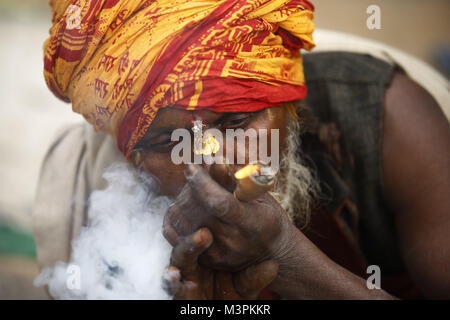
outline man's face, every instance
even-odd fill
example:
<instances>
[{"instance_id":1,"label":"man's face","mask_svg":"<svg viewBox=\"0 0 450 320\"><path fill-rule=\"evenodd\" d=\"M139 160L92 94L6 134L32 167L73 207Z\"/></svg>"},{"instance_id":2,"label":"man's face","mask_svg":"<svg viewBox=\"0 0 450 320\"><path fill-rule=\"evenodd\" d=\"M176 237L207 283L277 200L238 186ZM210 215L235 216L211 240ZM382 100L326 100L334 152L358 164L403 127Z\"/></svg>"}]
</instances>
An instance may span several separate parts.
<instances>
[{"instance_id":1,"label":"man's face","mask_svg":"<svg viewBox=\"0 0 450 320\"><path fill-rule=\"evenodd\" d=\"M220 129L223 133L223 145L224 155L228 154L226 149L227 139L233 139L224 134L226 129L255 129L259 141L259 133L258 129L267 129L268 153L270 156L271 136L271 129L279 129L279 151L281 155L283 151L285 143L287 121L284 107L273 107L262 111L246 113L216 113L208 110L190 111L171 108L164 108L159 110L149 129L147 134L139 145L145 149L141 152L143 164L146 170L160 181L160 185L161 193L170 197L175 197L178 195L185 183L184 170L184 164L175 165L171 158L171 152L173 147L180 142L171 140L171 135L174 130L183 128L190 131L194 125L194 121L201 120L206 129L213 128ZM253 156L254 159L258 158L258 148L250 150L248 140L246 144L240 148L234 140L234 154L236 158L239 152L245 152L245 162L252 158L249 152L255 153ZM235 170L244 165L235 164ZM235 159L233 159L233 163L236 163Z\"/></svg>"}]
</instances>

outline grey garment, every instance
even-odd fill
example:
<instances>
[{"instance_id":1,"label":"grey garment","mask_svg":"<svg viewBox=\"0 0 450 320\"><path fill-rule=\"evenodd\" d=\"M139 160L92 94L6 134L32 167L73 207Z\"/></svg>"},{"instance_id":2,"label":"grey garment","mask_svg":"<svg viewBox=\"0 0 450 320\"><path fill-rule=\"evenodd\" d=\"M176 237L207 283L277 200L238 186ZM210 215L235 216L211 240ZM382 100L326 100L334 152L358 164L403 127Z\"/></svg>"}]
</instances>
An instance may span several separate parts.
<instances>
[{"instance_id":1,"label":"grey garment","mask_svg":"<svg viewBox=\"0 0 450 320\"><path fill-rule=\"evenodd\" d=\"M37 249L38 262L40 267L53 267L57 261L70 261L71 241L79 236L81 228L87 224L87 212L88 200L92 191L102 189L106 186L106 182L102 177L103 171L113 163L124 161L123 155L119 153L112 137L103 133L96 133L90 124L82 122L65 128L59 133L49 149L43 162L32 214L33 224L33 231Z\"/></svg>"},{"instance_id":2,"label":"grey garment","mask_svg":"<svg viewBox=\"0 0 450 320\"><path fill-rule=\"evenodd\" d=\"M312 148L307 155L317 169L319 177L322 181L322 201L331 213L335 212L340 204L347 198L353 206L342 211L339 217L346 222L347 230L368 265L375 264L381 267L384 274L394 274L404 271L404 265L399 250L393 214L388 207L384 193L382 159L382 114L385 94L396 67L367 55L338 52L329 52L308 55L304 57L304 69L308 90L306 103L318 120L314 134L323 145L322 150Z\"/></svg>"}]
</instances>

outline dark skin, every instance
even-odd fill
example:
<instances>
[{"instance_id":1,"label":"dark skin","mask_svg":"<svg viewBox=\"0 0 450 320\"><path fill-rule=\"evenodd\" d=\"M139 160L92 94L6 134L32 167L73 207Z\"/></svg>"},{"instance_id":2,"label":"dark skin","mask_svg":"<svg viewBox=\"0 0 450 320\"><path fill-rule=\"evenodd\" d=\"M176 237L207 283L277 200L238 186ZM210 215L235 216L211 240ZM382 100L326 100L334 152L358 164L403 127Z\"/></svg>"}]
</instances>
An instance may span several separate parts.
<instances>
[{"instance_id":1,"label":"dark skin","mask_svg":"<svg viewBox=\"0 0 450 320\"><path fill-rule=\"evenodd\" d=\"M328 258L291 223L283 210L268 193L248 204L237 200L208 174L208 167L175 165L170 161L170 148L166 151L160 146L165 137L155 135L147 141L149 147L143 157L144 167L161 181L161 192L177 199L167 212L164 224L164 235L174 247L172 255L172 268L180 271L181 276L174 279L171 287L176 288L175 298L221 298L210 294L210 286L226 287L229 292L233 291L243 298L249 298L243 293L246 286L255 298L256 292L269 284L269 288L283 298L296 299L390 299L394 298L382 290L367 290L366 280L351 273ZM419 289L427 297L450 298L450 277L447 273L450 262L450 199L447 195L450 187L450 127L440 108L427 92L404 75L397 73L387 91L383 112L383 177L388 200L395 214L401 252L410 274ZM281 140L285 138L286 116L283 108L277 107L270 112L264 111L243 121L245 115L232 119L207 111L197 111L194 116L212 125L237 126L244 128L279 128ZM161 109L152 125L151 130L164 127L191 128L193 112L167 108ZM201 227L205 230L203 241L209 245L197 250L188 249L196 244L185 245L193 233ZM238 281L240 272L252 266L261 266L254 271L256 282ZM185 270L202 268L202 272L184 277ZM206 278L199 275L217 271L223 276ZM186 260L190 263L180 263Z\"/></svg>"},{"instance_id":2,"label":"dark skin","mask_svg":"<svg viewBox=\"0 0 450 320\"><path fill-rule=\"evenodd\" d=\"M236 273L222 272L217 272L209 268L199 265L198 261L198 257L211 246L213 239L212 235L209 230L204 227L192 234L185 237L174 247L171 260L171 266L166 270L166 274L172 275L165 278L164 284L169 292L173 295L175 299L196 300L218 299L223 300L256 299L261 290L270 284L277 275L278 265L274 260L268 260Z\"/></svg>"},{"instance_id":3,"label":"dark skin","mask_svg":"<svg viewBox=\"0 0 450 320\"><path fill-rule=\"evenodd\" d=\"M433 98L417 84L399 73L393 80L391 88L387 93L384 111L384 139L383 150L384 182L391 206L396 214L396 222L402 256L412 278L425 296L432 298L450 298L450 276L447 271L450 267L450 200L449 196L450 186L450 127L448 121Z\"/></svg>"}]
</instances>

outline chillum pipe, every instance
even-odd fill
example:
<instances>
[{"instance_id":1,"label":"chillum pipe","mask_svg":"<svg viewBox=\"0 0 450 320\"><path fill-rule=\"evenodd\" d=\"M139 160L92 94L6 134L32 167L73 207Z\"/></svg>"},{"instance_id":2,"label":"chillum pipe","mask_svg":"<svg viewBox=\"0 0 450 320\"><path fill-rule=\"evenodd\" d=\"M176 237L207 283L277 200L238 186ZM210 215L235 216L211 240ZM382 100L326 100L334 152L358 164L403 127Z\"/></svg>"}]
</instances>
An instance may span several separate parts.
<instances>
[{"instance_id":1,"label":"chillum pipe","mask_svg":"<svg viewBox=\"0 0 450 320\"><path fill-rule=\"evenodd\" d=\"M252 201L258 198L263 194L268 191L273 187L275 178L275 173L273 169L269 166L260 162L254 164L250 164L239 170L233 175L237 181L237 185L234 194L235 198L241 201L248 202Z\"/></svg>"}]
</instances>

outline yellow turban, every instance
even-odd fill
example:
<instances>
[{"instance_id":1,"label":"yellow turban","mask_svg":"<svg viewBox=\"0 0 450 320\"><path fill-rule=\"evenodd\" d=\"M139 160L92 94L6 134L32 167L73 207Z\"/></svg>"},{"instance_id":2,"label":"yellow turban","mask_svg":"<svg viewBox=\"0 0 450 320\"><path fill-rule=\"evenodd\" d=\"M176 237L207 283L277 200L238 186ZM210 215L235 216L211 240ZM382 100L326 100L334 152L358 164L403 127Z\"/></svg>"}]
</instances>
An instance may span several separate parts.
<instances>
[{"instance_id":1,"label":"yellow turban","mask_svg":"<svg viewBox=\"0 0 450 320\"><path fill-rule=\"evenodd\" d=\"M149 1L127 0L50 0L53 12L53 25L50 31L50 38L45 42L44 73L48 86L59 98L72 103L74 111L80 113L99 130L112 134L116 139L119 149L128 157L135 144L143 137L159 109L166 106L191 110L203 108L218 112L233 112L254 111L278 105L288 101L303 99L306 94L300 49L311 49L314 45L312 38L314 6L307 0L157 0Z\"/></svg>"}]
</instances>

